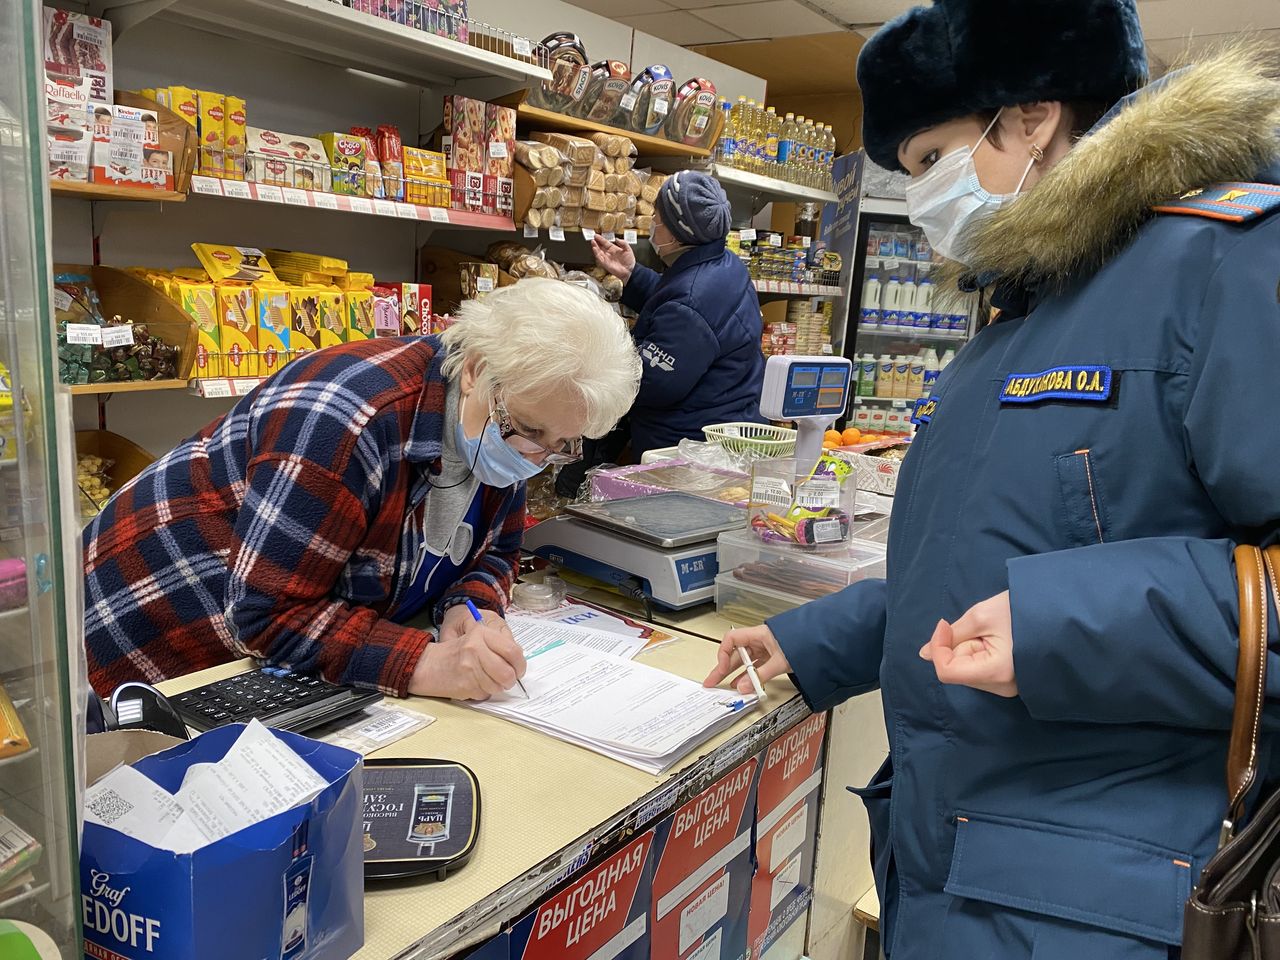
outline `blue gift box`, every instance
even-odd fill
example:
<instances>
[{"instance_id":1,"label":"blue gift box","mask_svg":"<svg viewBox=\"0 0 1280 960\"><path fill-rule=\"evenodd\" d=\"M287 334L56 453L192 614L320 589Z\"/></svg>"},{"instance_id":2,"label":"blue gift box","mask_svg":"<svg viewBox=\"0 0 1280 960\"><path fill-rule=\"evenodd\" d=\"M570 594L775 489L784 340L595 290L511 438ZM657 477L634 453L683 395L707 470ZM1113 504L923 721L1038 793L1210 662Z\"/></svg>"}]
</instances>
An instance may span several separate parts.
<instances>
[{"instance_id":1,"label":"blue gift box","mask_svg":"<svg viewBox=\"0 0 1280 960\"><path fill-rule=\"evenodd\" d=\"M266 960L346 960L363 945L362 759L357 753L275 729L271 732L301 757L329 784L314 799L185 855L159 849L100 824L85 822L81 847L81 885L86 957L102 960ZM244 730L243 725L230 725L138 760L132 766L164 789L176 794L189 767L221 760Z\"/></svg>"}]
</instances>

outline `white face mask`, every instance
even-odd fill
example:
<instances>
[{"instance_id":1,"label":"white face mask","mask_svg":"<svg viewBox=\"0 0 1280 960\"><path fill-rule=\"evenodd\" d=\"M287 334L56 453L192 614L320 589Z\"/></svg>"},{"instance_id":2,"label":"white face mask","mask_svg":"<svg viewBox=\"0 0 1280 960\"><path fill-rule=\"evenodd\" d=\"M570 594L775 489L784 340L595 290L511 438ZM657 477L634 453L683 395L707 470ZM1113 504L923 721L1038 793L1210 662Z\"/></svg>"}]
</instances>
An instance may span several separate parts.
<instances>
[{"instance_id":1,"label":"white face mask","mask_svg":"<svg viewBox=\"0 0 1280 960\"><path fill-rule=\"evenodd\" d=\"M1034 155L1030 160L1014 192L1010 194L993 194L982 187L972 158L999 118L998 112L974 148L957 150L938 160L927 173L907 185L905 195L909 220L924 231L933 248L943 256L964 263L963 238L973 225L985 219L1018 196L1035 161Z\"/></svg>"}]
</instances>

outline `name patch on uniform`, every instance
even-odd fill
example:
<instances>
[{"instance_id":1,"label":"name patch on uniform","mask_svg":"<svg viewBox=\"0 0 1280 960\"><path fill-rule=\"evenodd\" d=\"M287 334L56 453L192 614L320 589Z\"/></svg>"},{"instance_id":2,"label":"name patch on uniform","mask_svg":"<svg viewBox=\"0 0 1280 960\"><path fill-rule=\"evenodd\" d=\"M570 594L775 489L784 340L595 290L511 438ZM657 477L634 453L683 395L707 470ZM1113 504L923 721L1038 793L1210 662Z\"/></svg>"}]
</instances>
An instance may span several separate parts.
<instances>
[{"instance_id":1,"label":"name patch on uniform","mask_svg":"<svg viewBox=\"0 0 1280 960\"><path fill-rule=\"evenodd\" d=\"M941 398L931 397L929 398L920 398L915 402L911 422L920 425L928 424L935 413Z\"/></svg>"},{"instance_id":2,"label":"name patch on uniform","mask_svg":"<svg viewBox=\"0 0 1280 960\"><path fill-rule=\"evenodd\" d=\"M1056 399L1106 402L1111 397L1113 374L1111 367L1099 365L1077 365L1056 367L1042 372L1026 374L1017 373L1009 375L1004 382L1000 397L1001 404L1024 404Z\"/></svg>"}]
</instances>

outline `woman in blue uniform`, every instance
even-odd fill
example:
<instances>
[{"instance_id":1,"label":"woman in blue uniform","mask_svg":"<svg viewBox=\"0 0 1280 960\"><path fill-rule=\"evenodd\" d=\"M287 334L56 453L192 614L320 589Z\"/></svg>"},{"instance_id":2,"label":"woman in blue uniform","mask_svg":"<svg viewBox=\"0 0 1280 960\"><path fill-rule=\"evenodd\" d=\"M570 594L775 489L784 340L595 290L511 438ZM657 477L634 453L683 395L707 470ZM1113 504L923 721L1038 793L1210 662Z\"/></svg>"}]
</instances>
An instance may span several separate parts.
<instances>
[{"instance_id":1,"label":"woman in blue uniform","mask_svg":"<svg viewBox=\"0 0 1280 960\"><path fill-rule=\"evenodd\" d=\"M1133 0L943 0L889 22L864 48L859 63L866 149L874 162L909 173L908 210L938 250L959 264L962 287L985 287L1000 311L941 376L899 477L885 581L869 581L725 638L710 684L725 680L744 646L767 678L789 672L814 710L881 688L891 759L861 794L870 814L886 953L894 960L1166 960L1179 955L1183 902L1215 848L1226 800L1223 782L1233 697L1238 621L1233 543L1271 543L1280 531L1280 435L1272 402L1280 364L1280 102L1274 58L1246 48L1227 50L1146 86L1143 44ZM1266 728L1280 729L1280 662L1270 664ZM1264 739L1261 782L1276 779L1275 739Z\"/></svg>"}]
</instances>

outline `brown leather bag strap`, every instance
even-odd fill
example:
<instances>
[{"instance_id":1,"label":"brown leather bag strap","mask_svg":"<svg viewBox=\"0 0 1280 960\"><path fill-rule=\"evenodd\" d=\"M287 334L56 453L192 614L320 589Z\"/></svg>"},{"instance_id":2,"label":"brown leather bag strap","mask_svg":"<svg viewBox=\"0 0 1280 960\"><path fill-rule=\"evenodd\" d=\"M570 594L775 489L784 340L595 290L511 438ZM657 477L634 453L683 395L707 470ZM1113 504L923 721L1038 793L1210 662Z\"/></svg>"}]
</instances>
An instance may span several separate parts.
<instances>
[{"instance_id":1,"label":"brown leather bag strap","mask_svg":"<svg viewBox=\"0 0 1280 960\"><path fill-rule=\"evenodd\" d=\"M1258 736L1265 693L1268 620L1268 605L1263 552L1255 546L1238 546L1234 553L1238 584L1240 623L1234 710L1227 768L1228 811L1223 825L1222 840L1229 839L1243 811L1243 802L1256 777Z\"/></svg>"}]
</instances>

